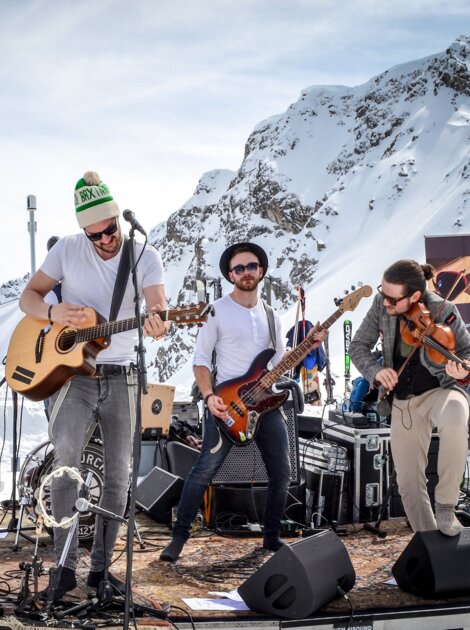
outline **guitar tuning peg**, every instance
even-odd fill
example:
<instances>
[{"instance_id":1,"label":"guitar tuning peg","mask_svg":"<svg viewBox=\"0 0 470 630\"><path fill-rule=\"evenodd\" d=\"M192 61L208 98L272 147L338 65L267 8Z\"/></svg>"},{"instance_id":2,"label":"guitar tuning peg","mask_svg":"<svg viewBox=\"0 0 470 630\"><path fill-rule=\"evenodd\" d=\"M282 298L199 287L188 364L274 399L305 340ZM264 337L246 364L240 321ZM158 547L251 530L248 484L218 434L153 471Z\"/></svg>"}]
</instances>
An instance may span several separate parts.
<instances>
[{"instance_id":1,"label":"guitar tuning peg","mask_svg":"<svg viewBox=\"0 0 470 630\"><path fill-rule=\"evenodd\" d=\"M353 285L351 285L351 290L354 291L355 291L356 287Z\"/></svg>"},{"instance_id":2,"label":"guitar tuning peg","mask_svg":"<svg viewBox=\"0 0 470 630\"><path fill-rule=\"evenodd\" d=\"M361 288L364 286L362 281L358 282L358 287Z\"/></svg>"},{"instance_id":3,"label":"guitar tuning peg","mask_svg":"<svg viewBox=\"0 0 470 630\"><path fill-rule=\"evenodd\" d=\"M346 289L344 292L345 295L348 295L349 294L349 290Z\"/></svg>"},{"instance_id":4,"label":"guitar tuning peg","mask_svg":"<svg viewBox=\"0 0 470 630\"><path fill-rule=\"evenodd\" d=\"M334 302L336 306L339 306L341 302L341 299L339 298L334 298Z\"/></svg>"}]
</instances>

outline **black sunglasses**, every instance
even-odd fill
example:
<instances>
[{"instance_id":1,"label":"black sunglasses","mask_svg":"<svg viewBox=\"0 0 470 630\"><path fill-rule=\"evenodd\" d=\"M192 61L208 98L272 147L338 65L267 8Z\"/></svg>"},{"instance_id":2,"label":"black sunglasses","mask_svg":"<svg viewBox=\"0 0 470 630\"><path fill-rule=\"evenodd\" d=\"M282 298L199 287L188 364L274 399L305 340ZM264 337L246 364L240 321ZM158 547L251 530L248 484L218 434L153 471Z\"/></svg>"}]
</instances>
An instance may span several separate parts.
<instances>
[{"instance_id":1,"label":"black sunglasses","mask_svg":"<svg viewBox=\"0 0 470 630\"><path fill-rule=\"evenodd\" d=\"M381 287L382 285L377 286L377 291L382 298L387 300L391 306L395 306L401 301L406 298L410 297L410 293L398 298L394 298L387 295L382 291Z\"/></svg>"},{"instance_id":2,"label":"black sunglasses","mask_svg":"<svg viewBox=\"0 0 470 630\"><path fill-rule=\"evenodd\" d=\"M244 270L251 272L255 272L260 266L260 264L256 262L251 262L246 265L240 264L234 266L231 270L229 271L234 272L238 275L240 275L246 271Z\"/></svg>"},{"instance_id":3,"label":"black sunglasses","mask_svg":"<svg viewBox=\"0 0 470 630\"><path fill-rule=\"evenodd\" d=\"M114 224L110 225L104 230L100 232L88 233L84 227L85 234L89 240L94 242L98 241L102 239L103 235L111 236L113 234L117 231L118 227L116 219L115 218Z\"/></svg>"}]
</instances>

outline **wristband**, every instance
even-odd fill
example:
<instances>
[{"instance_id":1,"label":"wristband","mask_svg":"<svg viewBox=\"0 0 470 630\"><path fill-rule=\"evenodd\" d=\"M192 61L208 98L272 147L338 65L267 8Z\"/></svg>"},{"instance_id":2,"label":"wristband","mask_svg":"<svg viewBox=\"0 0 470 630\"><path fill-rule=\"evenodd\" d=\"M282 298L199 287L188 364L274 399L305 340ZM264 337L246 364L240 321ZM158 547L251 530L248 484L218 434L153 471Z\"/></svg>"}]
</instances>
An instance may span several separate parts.
<instances>
[{"instance_id":1,"label":"wristband","mask_svg":"<svg viewBox=\"0 0 470 630\"><path fill-rule=\"evenodd\" d=\"M51 320L52 309L53 305L50 305L48 309L48 312L47 317L49 321L50 325L53 325L52 318Z\"/></svg>"},{"instance_id":2,"label":"wristband","mask_svg":"<svg viewBox=\"0 0 470 630\"><path fill-rule=\"evenodd\" d=\"M204 403L207 407L207 403L210 397L216 395L213 392L209 394L204 398Z\"/></svg>"}]
</instances>

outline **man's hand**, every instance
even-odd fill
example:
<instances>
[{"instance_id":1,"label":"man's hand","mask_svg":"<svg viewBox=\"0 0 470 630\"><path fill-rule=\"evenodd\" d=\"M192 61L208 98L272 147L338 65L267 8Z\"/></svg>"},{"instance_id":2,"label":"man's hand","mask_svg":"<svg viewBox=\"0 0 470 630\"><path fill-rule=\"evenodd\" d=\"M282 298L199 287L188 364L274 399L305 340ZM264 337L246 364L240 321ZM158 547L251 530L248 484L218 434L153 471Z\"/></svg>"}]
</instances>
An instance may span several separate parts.
<instances>
[{"instance_id":1,"label":"man's hand","mask_svg":"<svg viewBox=\"0 0 470 630\"><path fill-rule=\"evenodd\" d=\"M160 305L156 305L156 306L152 308L149 314L145 319L143 326L143 330L144 336L149 337L153 337L156 339L162 338L166 333L167 327L163 321L158 314L162 309Z\"/></svg>"},{"instance_id":2,"label":"man's hand","mask_svg":"<svg viewBox=\"0 0 470 630\"><path fill-rule=\"evenodd\" d=\"M390 368L383 368L376 374L374 380L381 384L383 387L389 391L393 390L396 385L398 381L398 374L394 369Z\"/></svg>"},{"instance_id":3,"label":"man's hand","mask_svg":"<svg viewBox=\"0 0 470 630\"><path fill-rule=\"evenodd\" d=\"M91 324L90 319L90 315L85 311L83 306L63 302L58 304L54 304L50 310L50 316L52 321L59 324L73 328L81 328Z\"/></svg>"},{"instance_id":4,"label":"man's hand","mask_svg":"<svg viewBox=\"0 0 470 630\"><path fill-rule=\"evenodd\" d=\"M468 370L464 368L461 364L459 364L454 361L449 360L446 365L446 373L453 378L457 380L465 381L470 375Z\"/></svg>"},{"instance_id":5,"label":"man's hand","mask_svg":"<svg viewBox=\"0 0 470 630\"><path fill-rule=\"evenodd\" d=\"M222 419L224 418L227 411L227 407L224 402L223 399L215 394L212 394L207 401L207 407L212 415L218 417Z\"/></svg>"},{"instance_id":6,"label":"man's hand","mask_svg":"<svg viewBox=\"0 0 470 630\"><path fill-rule=\"evenodd\" d=\"M320 322L317 322L313 328L309 332L307 336L314 338L314 343L311 347L315 348L321 345L328 334L328 329L321 328Z\"/></svg>"}]
</instances>

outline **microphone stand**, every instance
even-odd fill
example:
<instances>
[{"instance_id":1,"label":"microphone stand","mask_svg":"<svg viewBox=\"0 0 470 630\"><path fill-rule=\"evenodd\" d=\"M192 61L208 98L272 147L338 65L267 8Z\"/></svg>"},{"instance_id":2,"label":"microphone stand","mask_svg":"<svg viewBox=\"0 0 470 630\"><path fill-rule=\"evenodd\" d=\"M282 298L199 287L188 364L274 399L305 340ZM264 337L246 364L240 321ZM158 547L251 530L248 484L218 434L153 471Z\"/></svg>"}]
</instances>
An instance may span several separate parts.
<instances>
[{"instance_id":1,"label":"microphone stand","mask_svg":"<svg viewBox=\"0 0 470 630\"><path fill-rule=\"evenodd\" d=\"M129 231L129 247L130 267L134 289L134 297L138 336L137 355L137 370L138 374L137 393L137 401L135 410L133 443L132 470L129 503L129 515L127 533L127 559L125 600L123 630L129 629L129 625L131 594L131 581L133 557L133 535L135 524L136 490L141 448L141 399L142 393L147 394L148 390L145 354L145 347L143 341L143 332L140 309L140 304L135 255L135 228L133 224Z\"/></svg>"},{"instance_id":2,"label":"microphone stand","mask_svg":"<svg viewBox=\"0 0 470 630\"><path fill-rule=\"evenodd\" d=\"M18 456L18 446L17 442L18 438L18 393L11 389L12 393L13 423L12 430L12 479L11 508L12 516L6 528L0 529L0 533L8 533L16 531L15 541L13 547L13 551L18 551L18 539L20 535L27 540L34 543L34 539L21 531L21 521L23 517L24 505L20 511L20 519L16 518L16 492L17 478ZM7 381L4 376L0 383L0 387ZM35 527L28 527L31 531Z\"/></svg>"}]
</instances>

